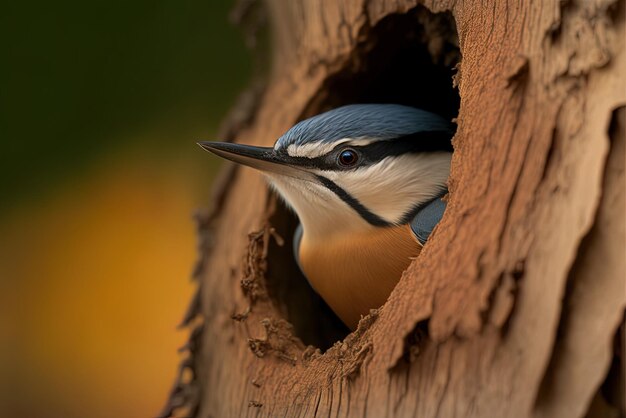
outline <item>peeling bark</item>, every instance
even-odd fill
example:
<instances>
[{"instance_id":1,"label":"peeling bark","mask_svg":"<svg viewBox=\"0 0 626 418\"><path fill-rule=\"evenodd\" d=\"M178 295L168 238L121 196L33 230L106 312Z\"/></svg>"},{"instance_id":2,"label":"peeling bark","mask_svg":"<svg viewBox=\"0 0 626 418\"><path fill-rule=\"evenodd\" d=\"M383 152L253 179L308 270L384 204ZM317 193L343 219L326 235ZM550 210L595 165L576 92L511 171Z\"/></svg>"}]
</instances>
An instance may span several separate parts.
<instances>
[{"instance_id":1,"label":"peeling bark","mask_svg":"<svg viewBox=\"0 0 626 418\"><path fill-rule=\"evenodd\" d=\"M423 6L411 0L298 1L266 0L265 7L273 37L272 72L258 97L226 132L236 141L268 146L298 120L331 107L358 101L399 101L433 107L452 118L453 98L421 97L397 81L386 70L393 63L394 45L406 38L428 57L422 75L435 81L439 70L457 61L456 34L462 58L454 78L460 97L447 211L423 251L403 275L386 304L363 319L356 331L346 336L325 307L303 284L288 253L294 220L272 196L258 174L248 169L231 168L214 199L215 209L201 219L201 260L196 271L200 291L183 323L195 326L187 359L163 415L205 417L282 416L557 417L624 415L624 396L607 395L599 386L616 385L613 368L608 372L619 345L613 342L626 307L625 277L624 128L626 113L624 0L533 2L426 1Z\"/></svg>"}]
</instances>

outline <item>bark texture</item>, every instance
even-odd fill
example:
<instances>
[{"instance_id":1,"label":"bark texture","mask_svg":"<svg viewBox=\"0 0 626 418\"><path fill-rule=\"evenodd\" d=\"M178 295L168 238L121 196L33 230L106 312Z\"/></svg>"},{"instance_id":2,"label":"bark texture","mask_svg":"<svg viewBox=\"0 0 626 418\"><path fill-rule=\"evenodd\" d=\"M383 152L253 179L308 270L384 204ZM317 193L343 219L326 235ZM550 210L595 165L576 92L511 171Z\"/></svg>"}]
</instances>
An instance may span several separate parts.
<instances>
[{"instance_id":1,"label":"bark texture","mask_svg":"<svg viewBox=\"0 0 626 418\"><path fill-rule=\"evenodd\" d=\"M288 250L294 221L270 193L259 174L249 169L226 169L216 189L212 213L199 215L201 258L195 273L200 289L184 322L192 331L180 378L162 415L203 417L532 417L618 416L624 413L624 309L626 305L624 135L626 116L624 0L506 1L316 0L269 0L254 6L266 11L273 47L272 63L266 86L245 99L225 132L231 140L268 146L297 121L333 106L358 101L390 100L407 92L385 77L385 61L374 54L389 48L413 25L422 28L411 42L423 44L432 59L446 65L457 58L448 46L456 36L441 13L449 12L455 22L461 59L454 79L460 97L447 211L419 257L408 268L385 305L362 320L357 331L345 336L330 316L315 313L324 307L301 285ZM325 352L302 342L337 341ZM363 96L361 92L373 82L382 87ZM424 98L436 104L441 97Z\"/></svg>"}]
</instances>

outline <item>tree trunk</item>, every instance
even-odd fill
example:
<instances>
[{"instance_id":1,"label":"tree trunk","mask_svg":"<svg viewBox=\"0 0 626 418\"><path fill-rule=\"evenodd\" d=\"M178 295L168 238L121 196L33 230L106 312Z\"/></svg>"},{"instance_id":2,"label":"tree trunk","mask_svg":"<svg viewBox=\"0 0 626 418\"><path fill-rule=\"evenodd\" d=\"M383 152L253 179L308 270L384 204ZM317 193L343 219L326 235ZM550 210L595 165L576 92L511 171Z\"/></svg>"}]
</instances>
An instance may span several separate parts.
<instances>
[{"instance_id":1,"label":"tree trunk","mask_svg":"<svg viewBox=\"0 0 626 418\"><path fill-rule=\"evenodd\" d=\"M187 355L163 416L224 417L328 416L337 417L553 417L624 416L624 335L626 227L624 166L626 110L624 0L500 1L455 0L418 2L410 0L269 0L253 6L267 15L273 49L271 68L264 89L244 97L224 131L227 140L269 146L298 120L340 105L359 102L398 102L431 110L457 120L447 211L422 252L403 275L386 304L363 319L355 332L349 334L308 286L295 266L290 248L296 220L271 193L257 171L228 167L216 189L213 212L199 216L202 255L195 273L200 289L184 322L192 329Z\"/></svg>"}]
</instances>

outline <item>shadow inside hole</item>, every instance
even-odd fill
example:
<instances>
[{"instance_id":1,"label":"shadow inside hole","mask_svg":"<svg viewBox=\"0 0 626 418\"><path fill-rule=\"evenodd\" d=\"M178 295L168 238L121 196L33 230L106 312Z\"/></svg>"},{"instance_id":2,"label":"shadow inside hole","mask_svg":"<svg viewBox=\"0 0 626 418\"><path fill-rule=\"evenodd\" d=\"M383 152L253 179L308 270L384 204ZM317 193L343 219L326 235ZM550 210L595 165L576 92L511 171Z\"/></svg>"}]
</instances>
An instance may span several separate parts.
<instances>
[{"instance_id":1,"label":"shadow inside hole","mask_svg":"<svg viewBox=\"0 0 626 418\"><path fill-rule=\"evenodd\" d=\"M461 58L456 27L452 14L448 12L433 14L421 5L404 14L394 14L384 18L367 32L364 39L357 45L346 67L328 78L320 92L310 103L304 113L303 119L340 106L356 103L393 103L411 106L436 113L450 120L458 115L460 100L459 94L452 81Z\"/></svg>"},{"instance_id":2,"label":"shadow inside hole","mask_svg":"<svg viewBox=\"0 0 626 418\"><path fill-rule=\"evenodd\" d=\"M356 103L395 103L416 107L436 113L450 120L457 116L460 103L458 92L453 86L452 77L461 58L454 19L451 13L431 13L421 5L404 14L390 15L362 34L362 38L345 67L328 78L319 92L310 102L301 119L309 117L340 106ZM268 292L285 316L293 324L295 334L306 344L325 350L348 334L349 330L313 290L300 271L293 256L292 246L293 236L299 220L281 202L270 223L285 240L285 244L281 247L272 242L269 253Z\"/></svg>"}]
</instances>

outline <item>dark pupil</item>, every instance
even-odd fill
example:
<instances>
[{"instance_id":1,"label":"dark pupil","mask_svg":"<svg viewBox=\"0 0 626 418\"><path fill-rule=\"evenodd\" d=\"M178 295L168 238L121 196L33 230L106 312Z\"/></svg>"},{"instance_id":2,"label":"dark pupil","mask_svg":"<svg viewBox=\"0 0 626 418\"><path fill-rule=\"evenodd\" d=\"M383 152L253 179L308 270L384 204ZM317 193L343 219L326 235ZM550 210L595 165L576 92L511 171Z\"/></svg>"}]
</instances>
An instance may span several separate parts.
<instances>
[{"instance_id":1,"label":"dark pupil","mask_svg":"<svg viewBox=\"0 0 626 418\"><path fill-rule=\"evenodd\" d=\"M355 152L351 150L344 150L346 151L342 151L339 157L339 160L342 165L348 165L346 166L352 165L357 162L357 157Z\"/></svg>"}]
</instances>

